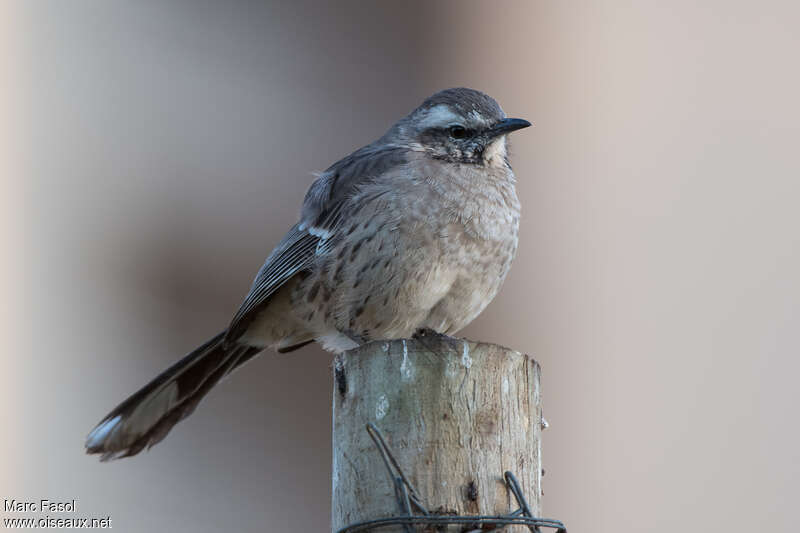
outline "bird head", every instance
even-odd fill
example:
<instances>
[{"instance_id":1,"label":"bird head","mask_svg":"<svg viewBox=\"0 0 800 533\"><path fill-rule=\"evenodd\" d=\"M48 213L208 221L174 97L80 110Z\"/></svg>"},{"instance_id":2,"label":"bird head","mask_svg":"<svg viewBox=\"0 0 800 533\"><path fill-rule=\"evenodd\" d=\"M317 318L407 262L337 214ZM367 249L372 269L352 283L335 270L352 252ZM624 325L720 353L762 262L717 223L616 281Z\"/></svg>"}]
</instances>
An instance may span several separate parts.
<instances>
[{"instance_id":1,"label":"bird head","mask_svg":"<svg viewBox=\"0 0 800 533\"><path fill-rule=\"evenodd\" d=\"M404 144L416 151L422 151L435 158L463 164L492 165L507 165L506 135L514 131L530 126L530 122L522 119L508 118L495 100L482 92L467 88L454 88L441 91L428 98L418 107L389 130L382 140L396 144Z\"/></svg>"}]
</instances>

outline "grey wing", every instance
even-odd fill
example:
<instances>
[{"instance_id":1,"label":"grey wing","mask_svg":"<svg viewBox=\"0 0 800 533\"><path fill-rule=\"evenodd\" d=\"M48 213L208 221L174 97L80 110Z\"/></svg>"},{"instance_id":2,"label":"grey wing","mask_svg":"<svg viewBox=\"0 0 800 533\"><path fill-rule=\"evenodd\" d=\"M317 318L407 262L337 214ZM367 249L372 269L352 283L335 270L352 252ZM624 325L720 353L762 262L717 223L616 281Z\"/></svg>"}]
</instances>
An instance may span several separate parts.
<instances>
[{"instance_id":1,"label":"grey wing","mask_svg":"<svg viewBox=\"0 0 800 533\"><path fill-rule=\"evenodd\" d=\"M353 198L389 171L405 163L407 149L390 145L377 145L373 143L360 149L339 161L326 170L311 186L305 197L302 213L302 220L308 225L316 228L327 235L340 224L342 217L354 214L346 212L350 209L358 210L358 206L352 203Z\"/></svg>"},{"instance_id":2,"label":"grey wing","mask_svg":"<svg viewBox=\"0 0 800 533\"><path fill-rule=\"evenodd\" d=\"M259 271L244 301L229 325L225 338L225 342L236 341L246 330L250 323L277 290L294 275L310 267L314 260L319 246L322 239L303 228L302 224L298 222L287 234L269 256Z\"/></svg>"},{"instance_id":3,"label":"grey wing","mask_svg":"<svg viewBox=\"0 0 800 533\"><path fill-rule=\"evenodd\" d=\"M309 189L305 198L300 222L293 227L269 256L260 270L248 294L230 324L224 342L233 342L245 332L252 321L268 302L270 297L285 283L296 274L312 267L317 258L328 253L340 239L339 229L343 220L350 218L358 208L353 201L355 195L387 170L406 161L404 151L395 147L369 145L341 160L322 173Z\"/></svg>"}]
</instances>

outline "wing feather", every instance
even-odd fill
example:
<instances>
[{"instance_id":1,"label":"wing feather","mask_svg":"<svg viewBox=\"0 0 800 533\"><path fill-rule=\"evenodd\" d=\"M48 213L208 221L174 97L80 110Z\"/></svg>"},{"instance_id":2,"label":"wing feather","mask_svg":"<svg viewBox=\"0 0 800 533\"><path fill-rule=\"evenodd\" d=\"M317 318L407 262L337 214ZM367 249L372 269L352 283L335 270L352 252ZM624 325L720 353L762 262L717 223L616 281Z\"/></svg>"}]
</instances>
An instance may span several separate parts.
<instances>
[{"instance_id":1,"label":"wing feather","mask_svg":"<svg viewBox=\"0 0 800 533\"><path fill-rule=\"evenodd\" d=\"M339 230L343 220L350 220L359 208L358 201L353 199L367 186L373 183L389 169L405 163L406 149L389 145L377 145L373 143L337 162L319 176L311 186L305 198L300 221L292 228L268 257L255 279L248 294L229 326L225 339L226 344L239 338L276 291L293 276L312 267L317 258L330 252L341 237Z\"/></svg>"},{"instance_id":2,"label":"wing feather","mask_svg":"<svg viewBox=\"0 0 800 533\"><path fill-rule=\"evenodd\" d=\"M244 301L232 320L225 338L225 342L234 341L244 333L251 322L273 294L288 280L297 273L309 267L314 260L321 238L301 228L301 224L296 224L287 234L267 259L259 271Z\"/></svg>"}]
</instances>

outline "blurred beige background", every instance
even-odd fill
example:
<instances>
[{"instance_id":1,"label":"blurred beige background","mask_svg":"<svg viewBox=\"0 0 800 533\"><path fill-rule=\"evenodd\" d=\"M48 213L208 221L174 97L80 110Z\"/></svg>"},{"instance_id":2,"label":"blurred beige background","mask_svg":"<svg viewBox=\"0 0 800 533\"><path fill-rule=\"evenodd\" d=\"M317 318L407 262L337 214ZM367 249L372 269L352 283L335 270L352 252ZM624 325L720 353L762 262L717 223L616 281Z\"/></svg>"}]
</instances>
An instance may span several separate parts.
<instances>
[{"instance_id":1,"label":"blurred beige background","mask_svg":"<svg viewBox=\"0 0 800 533\"><path fill-rule=\"evenodd\" d=\"M226 324L268 251L292 223L312 173L374 138L431 92L465 84L491 93L509 114L534 120L536 128L514 136L514 162L524 209L521 250L502 293L464 335L533 353L543 366L546 417L552 423L544 438L545 514L565 520L571 531L742 531L757 520L761 531L794 532L800 461L798 420L800 360L800 115L797 59L800 10L794 2L482 2L388 3L170 2L0 2L0 139L2 270L0 403L0 498L76 498L79 516L110 516L117 531L325 531L329 525L330 356L311 346L286 357L268 353L216 389L195 414L148 454L106 465L82 454L84 435L110 408L177 358Z\"/></svg>"}]
</instances>

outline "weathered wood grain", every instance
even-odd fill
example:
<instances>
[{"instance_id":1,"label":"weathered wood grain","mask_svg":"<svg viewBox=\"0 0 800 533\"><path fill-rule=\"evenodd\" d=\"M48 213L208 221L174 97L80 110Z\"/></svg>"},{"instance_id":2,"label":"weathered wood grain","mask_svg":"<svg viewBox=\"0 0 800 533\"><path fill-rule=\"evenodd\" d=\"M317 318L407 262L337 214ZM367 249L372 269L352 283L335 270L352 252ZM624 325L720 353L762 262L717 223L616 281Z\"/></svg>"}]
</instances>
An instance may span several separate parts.
<instances>
[{"instance_id":1,"label":"weathered wood grain","mask_svg":"<svg viewBox=\"0 0 800 533\"><path fill-rule=\"evenodd\" d=\"M429 510L461 514L504 514L517 507L503 480L503 471L510 470L518 477L534 515L540 514L541 476L541 430L540 367L531 357L503 347L440 336L426 336L421 339L371 343L338 356L334 364L333 461L333 496L332 523L333 531L357 521L397 515L399 511L391 481L379 454L364 427L370 421L383 432L399 464L416 488ZM520 526L508 531L528 531Z\"/></svg>"}]
</instances>

